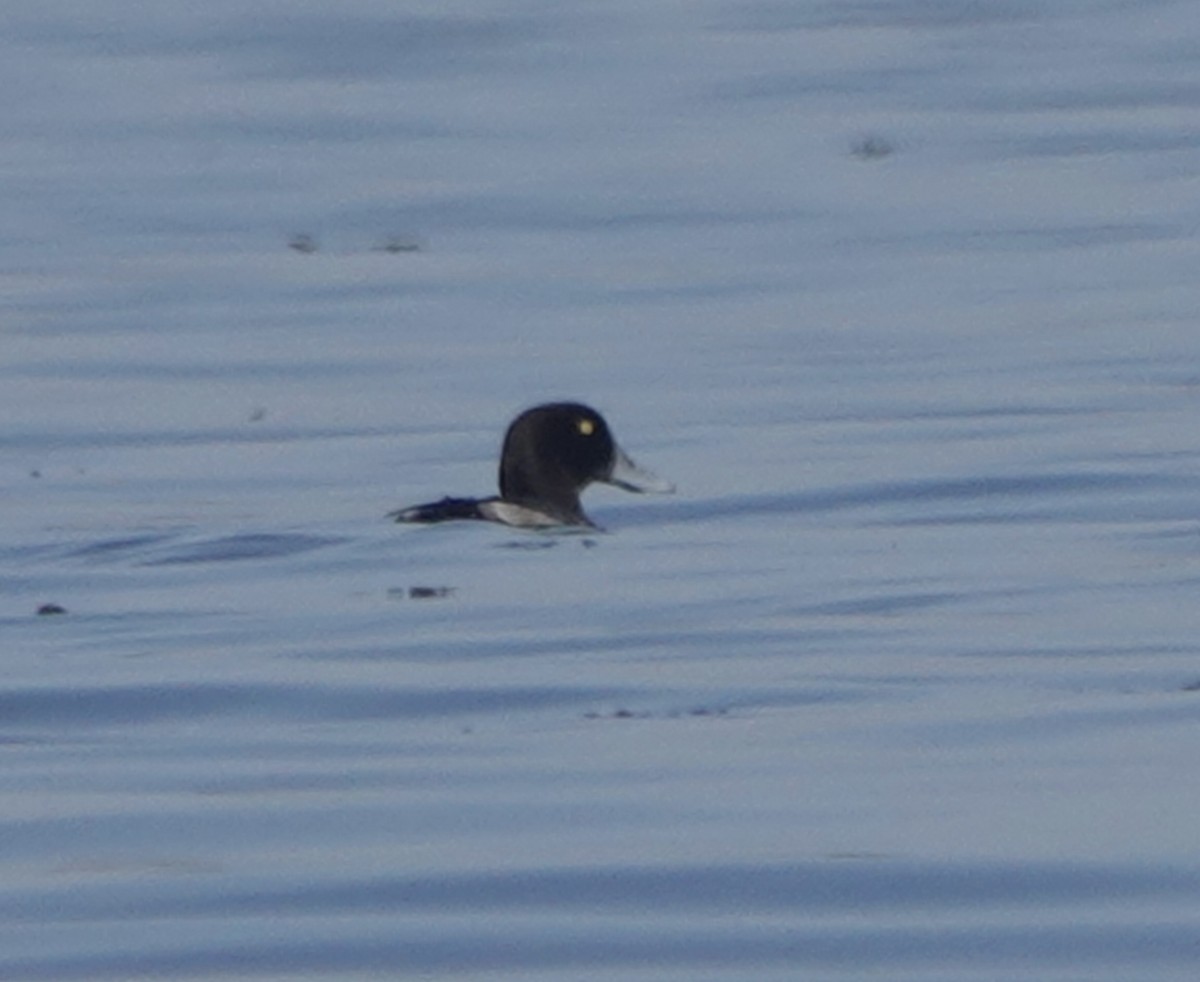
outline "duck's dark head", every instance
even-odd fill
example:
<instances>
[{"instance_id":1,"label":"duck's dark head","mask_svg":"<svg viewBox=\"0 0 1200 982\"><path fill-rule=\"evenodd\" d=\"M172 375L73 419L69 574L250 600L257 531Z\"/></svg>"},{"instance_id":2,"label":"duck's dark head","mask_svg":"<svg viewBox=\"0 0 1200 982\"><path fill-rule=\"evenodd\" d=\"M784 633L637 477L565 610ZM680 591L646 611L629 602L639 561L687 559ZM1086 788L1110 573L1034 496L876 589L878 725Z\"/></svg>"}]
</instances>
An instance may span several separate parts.
<instances>
[{"instance_id":1,"label":"duck's dark head","mask_svg":"<svg viewBox=\"0 0 1200 982\"><path fill-rule=\"evenodd\" d=\"M671 484L636 466L616 443L604 418L590 407L577 403L563 402L537 406L520 414L507 429L502 451L499 480L501 499L546 511L567 523L590 524L581 509L579 493L592 482L608 483L635 492L668 492L674 489Z\"/></svg>"}]
</instances>

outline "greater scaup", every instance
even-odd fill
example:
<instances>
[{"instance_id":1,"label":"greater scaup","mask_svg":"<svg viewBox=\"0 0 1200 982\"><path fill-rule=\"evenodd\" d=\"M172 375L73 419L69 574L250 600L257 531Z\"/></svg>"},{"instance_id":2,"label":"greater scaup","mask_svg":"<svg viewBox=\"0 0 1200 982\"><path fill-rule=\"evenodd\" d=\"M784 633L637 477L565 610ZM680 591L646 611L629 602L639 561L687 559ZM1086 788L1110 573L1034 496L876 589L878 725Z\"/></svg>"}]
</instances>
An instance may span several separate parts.
<instances>
[{"instance_id":1,"label":"greater scaup","mask_svg":"<svg viewBox=\"0 0 1200 982\"><path fill-rule=\"evenodd\" d=\"M634 492L671 493L674 485L639 467L617 446L603 417L590 407L575 402L543 404L523 412L511 423L504 438L499 473L500 496L482 499L446 497L439 501L405 508L388 514L399 523L430 523L459 519L487 520L518 527L595 526L581 509L580 492L593 482L604 482Z\"/></svg>"}]
</instances>

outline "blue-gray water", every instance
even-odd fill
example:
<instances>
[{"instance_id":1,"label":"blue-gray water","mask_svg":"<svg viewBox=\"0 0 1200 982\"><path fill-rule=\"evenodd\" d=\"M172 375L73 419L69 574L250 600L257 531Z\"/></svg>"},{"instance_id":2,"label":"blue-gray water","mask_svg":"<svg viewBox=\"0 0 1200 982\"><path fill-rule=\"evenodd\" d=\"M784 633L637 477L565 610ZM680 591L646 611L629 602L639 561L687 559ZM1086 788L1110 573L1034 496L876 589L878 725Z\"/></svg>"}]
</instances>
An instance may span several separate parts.
<instances>
[{"instance_id":1,"label":"blue-gray water","mask_svg":"<svg viewBox=\"0 0 1200 982\"><path fill-rule=\"evenodd\" d=\"M1200 603L1200 237L1200 6L1190 2L550 3L94 3L9 3L0 14L0 222L0 979L455 979L479 980L1192 980L1200 951ZM633 457L679 485L670 499L592 489L585 504L607 534L546 536L482 526L396 527L386 511L446 494L490 493L503 426L523 406L564 396L594 403Z\"/></svg>"}]
</instances>

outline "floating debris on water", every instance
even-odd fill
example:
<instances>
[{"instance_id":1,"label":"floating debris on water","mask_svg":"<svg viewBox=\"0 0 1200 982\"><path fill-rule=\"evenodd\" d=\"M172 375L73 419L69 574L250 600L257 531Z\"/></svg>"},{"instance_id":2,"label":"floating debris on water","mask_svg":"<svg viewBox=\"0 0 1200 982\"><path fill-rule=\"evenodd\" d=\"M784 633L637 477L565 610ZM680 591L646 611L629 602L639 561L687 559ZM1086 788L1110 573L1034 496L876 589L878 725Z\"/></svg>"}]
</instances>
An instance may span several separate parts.
<instances>
[{"instance_id":1,"label":"floating debris on water","mask_svg":"<svg viewBox=\"0 0 1200 982\"><path fill-rule=\"evenodd\" d=\"M392 237L379 245L375 246L372 251L385 252L390 254L413 253L422 251L423 245L415 239L404 237Z\"/></svg>"},{"instance_id":2,"label":"floating debris on water","mask_svg":"<svg viewBox=\"0 0 1200 982\"><path fill-rule=\"evenodd\" d=\"M689 709L668 711L664 713L657 713L649 711L636 711L623 707L608 712L590 711L584 714L584 719L595 720L634 720L657 719L676 719L688 717L719 717L726 716L728 712L727 708L699 706Z\"/></svg>"},{"instance_id":3,"label":"floating debris on water","mask_svg":"<svg viewBox=\"0 0 1200 982\"><path fill-rule=\"evenodd\" d=\"M390 588L387 591L387 597L400 600L407 599L415 600L436 599L443 599L451 596L456 592L456 588L447 586L414 586Z\"/></svg>"},{"instance_id":4,"label":"floating debris on water","mask_svg":"<svg viewBox=\"0 0 1200 982\"><path fill-rule=\"evenodd\" d=\"M891 142L879 135L867 135L857 139L851 146L851 155L861 160L880 160L892 155L895 151L895 146Z\"/></svg>"}]
</instances>

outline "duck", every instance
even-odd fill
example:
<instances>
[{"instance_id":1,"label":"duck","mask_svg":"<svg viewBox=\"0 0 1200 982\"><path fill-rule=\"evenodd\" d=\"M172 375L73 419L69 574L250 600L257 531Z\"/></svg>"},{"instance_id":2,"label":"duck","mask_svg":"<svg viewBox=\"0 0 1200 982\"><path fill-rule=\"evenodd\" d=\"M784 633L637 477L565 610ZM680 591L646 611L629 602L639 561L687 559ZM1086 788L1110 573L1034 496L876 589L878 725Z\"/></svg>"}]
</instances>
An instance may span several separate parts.
<instances>
[{"instance_id":1,"label":"duck","mask_svg":"<svg viewBox=\"0 0 1200 982\"><path fill-rule=\"evenodd\" d=\"M499 470L499 495L486 498L445 497L438 501L402 508L387 515L399 523L429 524L455 520L483 520L520 528L543 529L558 527L598 528L582 509L580 493L592 483L605 483L634 493L672 493L675 485L636 465L616 442L602 414L579 402L554 402L535 406L520 413L510 424L503 440Z\"/></svg>"}]
</instances>

